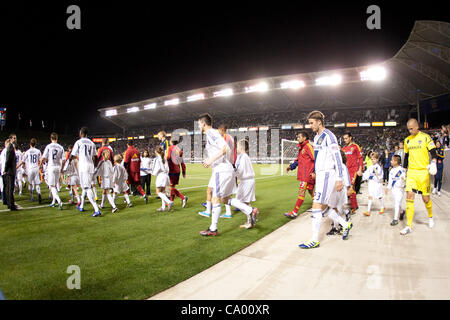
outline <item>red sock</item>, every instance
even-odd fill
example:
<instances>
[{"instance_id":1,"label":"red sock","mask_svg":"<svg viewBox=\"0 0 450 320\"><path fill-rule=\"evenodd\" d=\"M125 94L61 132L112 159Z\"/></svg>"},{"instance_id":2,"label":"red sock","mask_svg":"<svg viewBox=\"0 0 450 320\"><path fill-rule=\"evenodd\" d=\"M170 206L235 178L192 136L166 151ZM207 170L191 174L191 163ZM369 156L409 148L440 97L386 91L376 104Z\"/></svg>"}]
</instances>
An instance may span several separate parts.
<instances>
[{"instance_id":1,"label":"red sock","mask_svg":"<svg viewBox=\"0 0 450 320\"><path fill-rule=\"evenodd\" d=\"M175 195L179 197L183 200L184 200L184 196L175 188L171 189L174 191Z\"/></svg>"},{"instance_id":2,"label":"red sock","mask_svg":"<svg viewBox=\"0 0 450 320\"><path fill-rule=\"evenodd\" d=\"M144 196L145 196L145 193L143 189L140 185L137 185L136 188L141 195Z\"/></svg>"},{"instance_id":3,"label":"red sock","mask_svg":"<svg viewBox=\"0 0 450 320\"><path fill-rule=\"evenodd\" d=\"M304 200L304 197L300 196L298 196L298 198L296 202L295 207L293 211L293 212L297 214L299 209L301 206Z\"/></svg>"},{"instance_id":4,"label":"red sock","mask_svg":"<svg viewBox=\"0 0 450 320\"><path fill-rule=\"evenodd\" d=\"M175 189L173 188L171 189L170 200L173 201L174 200L175 194Z\"/></svg>"},{"instance_id":5,"label":"red sock","mask_svg":"<svg viewBox=\"0 0 450 320\"><path fill-rule=\"evenodd\" d=\"M353 191L350 197L351 207L351 208L356 210L356 209L358 206L357 202L356 193L354 192Z\"/></svg>"}]
</instances>

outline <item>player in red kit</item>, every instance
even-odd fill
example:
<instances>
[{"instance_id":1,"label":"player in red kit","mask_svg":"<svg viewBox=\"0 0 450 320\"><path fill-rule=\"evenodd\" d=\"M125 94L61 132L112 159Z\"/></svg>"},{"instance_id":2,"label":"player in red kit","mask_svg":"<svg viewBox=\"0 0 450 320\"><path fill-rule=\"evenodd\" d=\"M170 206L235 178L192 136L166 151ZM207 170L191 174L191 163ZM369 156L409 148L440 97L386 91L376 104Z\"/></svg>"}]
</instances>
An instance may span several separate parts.
<instances>
[{"instance_id":1,"label":"player in red kit","mask_svg":"<svg viewBox=\"0 0 450 320\"><path fill-rule=\"evenodd\" d=\"M344 139L345 145L342 149L345 153L347 159L347 163L346 165L348 169L352 186L351 194L350 199L352 213L353 215L358 208L358 206L355 189L355 184L357 176L361 176L363 169L363 159L360 146L353 142L353 138L351 133L345 133L343 137Z\"/></svg>"},{"instance_id":2,"label":"player in red kit","mask_svg":"<svg viewBox=\"0 0 450 320\"><path fill-rule=\"evenodd\" d=\"M297 138L299 150L297 158L286 170L288 171L293 170L298 166L297 175L297 180L300 181L299 194L293 211L284 214L287 218L295 219L302 204L305 198L306 190L310 193L312 199L315 183L315 175L314 171L315 161L315 157L314 150L308 139L308 133L303 131L299 133Z\"/></svg>"},{"instance_id":3,"label":"player in red kit","mask_svg":"<svg viewBox=\"0 0 450 320\"><path fill-rule=\"evenodd\" d=\"M128 140L127 145L127 149L125 153L124 161L124 165L127 171L128 175L128 179L127 183L135 186L137 191L141 194L146 204L148 201L147 197L140 183L140 154L138 150L134 148L132 140Z\"/></svg>"},{"instance_id":4,"label":"player in red kit","mask_svg":"<svg viewBox=\"0 0 450 320\"><path fill-rule=\"evenodd\" d=\"M170 186L169 185L170 193L170 200L173 201L176 196L180 197L182 201L182 208L185 208L188 198L188 197L183 195L176 189L176 185L179 184L180 170L180 164L182 170L183 178L187 177L186 176L186 167L183 160L183 153L181 149L177 145L179 141L171 139L170 141L170 145L167 152L167 159L169 168L169 172Z\"/></svg>"},{"instance_id":5,"label":"player in red kit","mask_svg":"<svg viewBox=\"0 0 450 320\"><path fill-rule=\"evenodd\" d=\"M108 149L110 152L110 159L113 159L114 157L113 151L111 147L110 145L109 147L109 142L108 138L104 138L102 141L102 146L98 149L97 156L99 162L103 160L103 158L102 154L104 150Z\"/></svg>"}]
</instances>

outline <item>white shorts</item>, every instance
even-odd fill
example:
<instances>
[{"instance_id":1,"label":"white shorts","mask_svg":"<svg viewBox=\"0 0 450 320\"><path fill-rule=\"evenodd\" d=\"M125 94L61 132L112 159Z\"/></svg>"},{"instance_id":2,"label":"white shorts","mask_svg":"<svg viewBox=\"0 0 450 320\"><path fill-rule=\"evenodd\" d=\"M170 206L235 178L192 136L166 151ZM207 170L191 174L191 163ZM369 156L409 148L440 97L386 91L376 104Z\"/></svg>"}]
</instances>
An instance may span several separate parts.
<instances>
[{"instance_id":1,"label":"white shorts","mask_svg":"<svg viewBox=\"0 0 450 320\"><path fill-rule=\"evenodd\" d=\"M341 212L342 214L344 206L347 202L347 188L344 186L342 190L338 193L335 189L332 193L329 200L328 206L331 208L336 208L340 214Z\"/></svg>"},{"instance_id":2,"label":"white shorts","mask_svg":"<svg viewBox=\"0 0 450 320\"><path fill-rule=\"evenodd\" d=\"M208 187L212 188L212 197L223 198L231 196L234 192L235 188L235 178L234 171L229 171L215 172L213 171L212 175L209 182Z\"/></svg>"},{"instance_id":3,"label":"white shorts","mask_svg":"<svg viewBox=\"0 0 450 320\"><path fill-rule=\"evenodd\" d=\"M317 172L316 171L315 190L313 200L313 202L319 203L321 204L328 205L330 198L332 194L335 189L335 175L336 175L335 171L321 171Z\"/></svg>"},{"instance_id":4,"label":"white shorts","mask_svg":"<svg viewBox=\"0 0 450 320\"><path fill-rule=\"evenodd\" d=\"M157 175L155 182L155 187L158 188L164 188L170 185L170 180L168 174L164 173L161 173Z\"/></svg>"},{"instance_id":5,"label":"white shorts","mask_svg":"<svg viewBox=\"0 0 450 320\"><path fill-rule=\"evenodd\" d=\"M31 169L27 171L28 181L30 185L37 185L41 183L40 178L39 169L37 168L35 169Z\"/></svg>"},{"instance_id":6,"label":"white shorts","mask_svg":"<svg viewBox=\"0 0 450 320\"><path fill-rule=\"evenodd\" d=\"M255 181L252 177L252 179L242 180L240 182L237 189L236 196L237 199L245 203L247 203L255 201Z\"/></svg>"},{"instance_id":7,"label":"white shorts","mask_svg":"<svg viewBox=\"0 0 450 320\"><path fill-rule=\"evenodd\" d=\"M78 175L72 175L68 177L68 185L71 186L79 185L80 183L80 181Z\"/></svg>"},{"instance_id":8,"label":"white shorts","mask_svg":"<svg viewBox=\"0 0 450 320\"><path fill-rule=\"evenodd\" d=\"M18 170L17 168L16 175L16 177L17 181L18 181L23 178L24 170L21 166Z\"/></svg>"},{"instance_id":9,"label":"white shorts","mask_svg":"<svg viewBox=\"0 0 450 320\"><path fill-rule=\"evenodd\" d=\"M93 173L83 172L79 172L80 186L81 188L85 189L90 188L92 187Z\"/></svg>"},{"instance_id":10,"label":"white shorts","mask_svg":"<svg viewBox=\"0 0 450 320\"><path fill-rule=\"evenodd\" d=\"M400 207L403 199L404 194L404 190L403 188L399 188L395 187L391 189L392 194L394 201L394 207Z\"/></svg>"},{"instance_id":11,"label":"white shorts","mask_svg":"<svg viewBox=\"0 0 450 320\"><path fill-rule=\"evenodd\" d=\"M104 189L108 189L113 188L113 186L112 179L108 177L101 177L101 188Z\"/></svg>"},{"instance_id":12,"label":"white shorts","mask_svg":"<svg viewBox=\"0 0 450 320\"><path fill-rule=\"evenodd\" d=\"M51 186L55 186L59 183L61 168L59 167L49 167L47 168L46 177L46 181L47 185Z\"/></svg>"},{"instance_id":13,"label":"white shorts","mask_svg":"<svg viewBox=\"0 0 450 320\"><path fill-rule=\"evenodd\" d=\"M383 195L382 184L372 180L369 180L368 185L368 192L369 196L371 196L375 199L379 199L383 197Z\"/></svg>"},{"instance_id":14,"label":"white shorts","mask_svg":"<svg viewBox=\"0 0 450 320\"><path fill-rule=\"evenodd\" d=\"M125 192L129 190L129 188L126 182L122 182L124 183L114 184L114 188L113 188L115 193L120 193L120 194Z\"/></svg>"}]
</instances>

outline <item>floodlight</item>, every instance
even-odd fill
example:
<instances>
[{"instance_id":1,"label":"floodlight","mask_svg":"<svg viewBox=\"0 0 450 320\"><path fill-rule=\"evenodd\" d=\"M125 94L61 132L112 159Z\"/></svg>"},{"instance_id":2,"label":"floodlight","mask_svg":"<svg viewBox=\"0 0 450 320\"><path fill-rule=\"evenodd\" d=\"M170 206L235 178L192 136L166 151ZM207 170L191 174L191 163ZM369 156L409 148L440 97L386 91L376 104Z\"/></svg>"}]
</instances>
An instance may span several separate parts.
<instances>
[{"instance_id":1,"label":"floodlight","mask_svg":"<svg viewBox=\"0 0 450 320\"><path fill-rule=\"evenodd\" d=\"M341 75L337 74L330 76L326 76L315 79L316 85L337 85L341 83L342 82L342 78Z\"/></svg>"},{"instance_id":2,"label":"floodlight","mask_svg":"<svg viewBox=\"0 0 450 320\"><path fill-rule=\"evenodd\" d=\"M172 105L178 105L179 103L179 99L177 98L173 98L175 99L168 100L167 99L164 103L165 106Z\"/></svg>"},{"instance_id":3,"label":"floodlight","mask_svg":"<svg viewBox=\"0 0 450 320\"><path fill-rule=\"evenodd\" d=\"M305 84L303 81L297 80L291 80L293 81L282 82L280 85L281 89L297 89L305 86Z\"/></svg>"},{"instance_id":4,"label":"floodlight","mask_svg":"<svg viewBox=\"0 0 450 320\"><path fill-rule=\"evenodd\" d=\"M156 103L150 103L152 104L148 104L144 106L144 110L153 109L157 108L156 107Z\"/></svg>"},{"instance_id":5,"label":"floodlight","mask_svg":"<svg viewBox=\"0 0 450 320\"><path fill-rule=\"evenodd\" d=\"M231 88L226 88L228 89L224 89L214 92L213 96L216 97L220 97L229 96L233 95L233 89Z\"/></svg>"},{"instance_id":6,"label":"floodlight","mask_svg":"<svg viewBox=\"0 0 450 320\"><path fill-rule=\"evenodd\" d=\"M117 115L117 110L115 109L111 110L107 110L105 113L105 116L112 116Z\"/></svg>"},{"instance_id":7,"label":"floodlight","mask_svg":"<svg viewBox=\"0 0 450 320\"><path fill-rule=\"evenodd\" d=\"M187 97L187 101L190 102L199 100L203 100L205 98L203 93L198 94L192 95Z\"/></svg>"},{"instance_id":8,"label":"floodlight","mask_svg":"<svg viewBox=\"0 0 450 320\"><path fill-rule=\"evenodd\" d=\"M139 107L135 106L133 106L135 107L127 108L127 113L131 113L140 111L139 110Z\"/></svg>"},{"instance_id":9,"label":"floodlight","mask_svg":"<svg viewBox=\"0 0 450 320\"><path fill-rule=\"evenodd\" d=\"M268 84L264 82L261 82L257 84L252 86L246 87L245 90L246 93L254 92L258 91L259 92L264 92L268 90Z\"/></svg>"},{"instance_id":10,"label":"floodlight","mask_svg":"<svg viewBox=\"0 0 450 320\"><path fill-rule=\"evenodd\" d=\"M380 81L385 79L386 77L386 70L384 67L380 66L375 66L373 67L369 67L367 70L360 72L361 81L371 80L374 81Z\"/></svg>"}]
</instances>

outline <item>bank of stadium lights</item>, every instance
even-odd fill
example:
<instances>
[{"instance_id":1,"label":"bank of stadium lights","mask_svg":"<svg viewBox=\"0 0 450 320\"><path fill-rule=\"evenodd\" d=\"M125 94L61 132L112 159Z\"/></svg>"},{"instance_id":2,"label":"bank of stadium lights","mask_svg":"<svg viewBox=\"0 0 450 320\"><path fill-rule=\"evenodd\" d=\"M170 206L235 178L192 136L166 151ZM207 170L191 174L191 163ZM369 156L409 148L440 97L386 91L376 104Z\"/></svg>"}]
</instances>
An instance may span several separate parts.
<instances>
[{"instance_id":1,"label":"bank of stadium lights","mask_svg":"<svg viewBox=\"0 0 450 320\"><path fill-rule=\"evenodd\" d=\"M264 92L268 90L268 84L264 82L260 82L260 83L247 87L245 87L245 91L246 93L257 92Z\"/></svg>"},{"instance_id":2,"label":"bank of stadium lights","mask_svg":"<svg viewBox=\"0 0 450 320\"><path fill-rule=\"evenodd\" d=\"M113 116L117 115L117 110L115 109L113 110L106 110L105 115L105 116L110 117L108 116Z\"/></svg>"},{"instance_id":3,"label":"bank of stadium lights","mask_svg":"<svg viewBox=\"0 0 450 320\"><path fill-rule=\"evenodd\" d=\"M294 80L290 81L283 82L280 84L280 88L283 89L298 89L304 87L305 87L305 83L303 81L299 80Z\"/></svg>"},{"instance_id":4,"label":"bank of stadium lights","mask_svg":"<svg viewBox=\"0 0 450 320\"><path fill-rule=\"evenodd\" d=\"M156 103L152 103L150 104L144 105L144 110L155 109L156 107Z\"/></svg>"},{"instance_id":5,"label":"bank of stadium lights","mask_svg":"<svg viewBox=\"0 0 450 320\"><path fill-rule=\"evenodd\" d=\"M173 105L178 105L179 103L179 99L177 98L173 98L175 99L172 99L164 101L164 105L166 106Z\"/></svg>"},{"instance_id":6,"label":"bank of stadium lights","mask_svg":"<svg viewBox=\"0 0 450 320\"><path fill-rule=\"evenodd\" d=\"M231 88L226 88L228 89L223 89L215 92L213 93L213 97L221 97L230 96L234 94L233 89Z\"/></svg>"},{"instance_id":7,"label":"bank of stadium lights","mask_svg":"<svg viewBox=\"0 0 450 320\"><path fill-rule=\"evenodd\" d=\"M139 107L135 106L133 107L127 108L127 113L132 113L137 112L139 111Z\"/></svg>"},{"instance_id":8,"label":"bank of stadium lights","mask_svg":"<svg viewBox=\"0 0 450 320\"><path fill-rule=\"evenodd\" d=\"M205 97L203 93L198 93L200 94L195 94L187 97L187 101L190 102L201 100L205 99Z\"/></svg>"},{"instance_id":9,"label":"bank of stadium lights","mask_svg":"<svg viewBox=\"0 0 450 320\"><path fill-rule=\"evenodd\" d=\"M361 81L369 81L367 80L376 81L381 81L385 79L386 77L386 70L384 67L380 66L372 66L374 67L370 67L366 70L360 72Z\"/></svg>"},{"instance_id":10,"label":"bank of stadium lights","mask_svg":"<svg viewBox=\"0 0 450 320\"><path fill-rule=\"evenodd\" d=\"M339 85L342 81L342 76L338 74L335 74L335 75L320 77L315 80L316 85L320 85L318 86L325 85L333 85L331 86Z\"/></svg>"}]
</instances>

